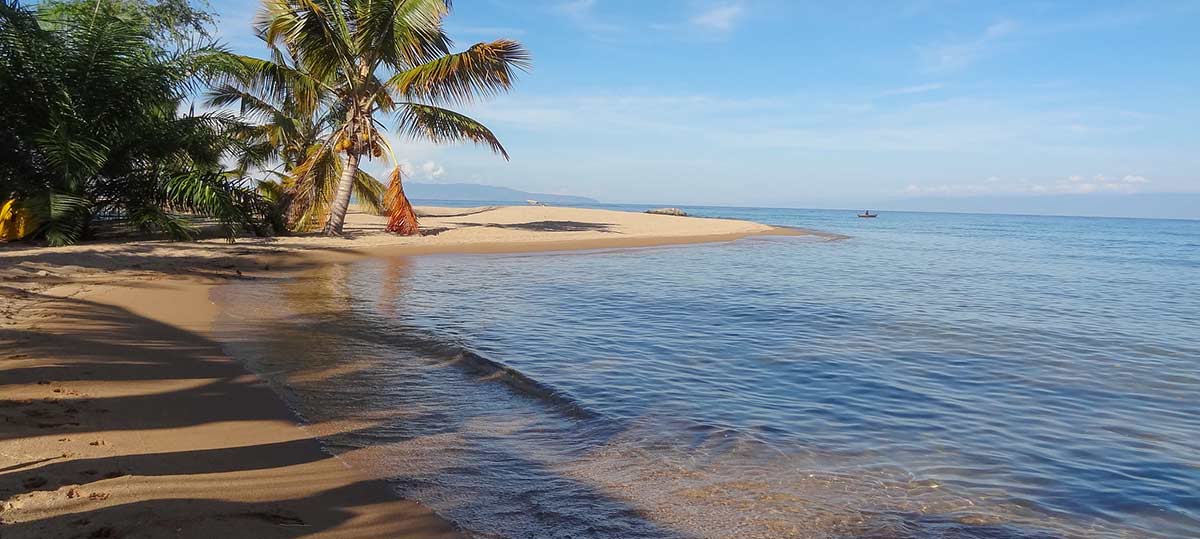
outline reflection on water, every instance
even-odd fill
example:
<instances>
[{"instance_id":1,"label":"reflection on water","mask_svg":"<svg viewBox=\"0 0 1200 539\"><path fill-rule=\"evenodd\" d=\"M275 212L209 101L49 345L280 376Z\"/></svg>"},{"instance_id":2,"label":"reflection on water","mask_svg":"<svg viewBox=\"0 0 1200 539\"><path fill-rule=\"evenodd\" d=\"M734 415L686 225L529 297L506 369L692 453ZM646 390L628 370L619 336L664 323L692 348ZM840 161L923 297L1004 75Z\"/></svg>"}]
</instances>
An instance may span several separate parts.
<instances>
[{"instance_id":1,"label":"reflection on water","mask_svg":"<svg viewBox=\"0 0 1200 539\"><path fill-rule=\"evenodd\" d=\"M304 417L319 425L346 424L327 433L330 450L393 479L402 494L418 499L482 537L811 537L906 538L1180 537L1200 534L1200 416L1199 319L1200 258L1185 245L1200 226L1183 222L972 216L887 215L867 225L830 213L771 210L723 210L728 216L848 232L854 239L830 243L791 238L749 240L725 245L578 254L399 258L326 266L285 281L236 284L218 291L226 310L219 331L233 353L270 378Z\"/></svg>"}]
</instances>

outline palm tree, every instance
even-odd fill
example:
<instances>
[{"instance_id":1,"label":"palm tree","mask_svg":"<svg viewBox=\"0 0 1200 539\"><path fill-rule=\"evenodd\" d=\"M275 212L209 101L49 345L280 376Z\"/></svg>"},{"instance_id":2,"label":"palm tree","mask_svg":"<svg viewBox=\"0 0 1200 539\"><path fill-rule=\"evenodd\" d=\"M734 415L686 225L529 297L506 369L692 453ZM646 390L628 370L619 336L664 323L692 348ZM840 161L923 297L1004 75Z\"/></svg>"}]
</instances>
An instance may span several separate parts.
<instances>
[{"instance_id":1,"label":"palm tree","mask_svg":"<svg viewBox=\"0 0 1200 539\"><path fill-rule=\"evenodd\" d=\"M323 145L344 155L340 177L330 205L324 233L339 236L362 159L382 155L385 144L376 113L393 114L397 131L402 135L425 138L434 142L468 141L484 145L507 159L507 153L494 134L479 122L445 107L508 90L515 79L515 71L529 68L529 55L519 43L505 39L475 45L462 52L451 53L452 43L443 30L442 21L450 10L449 0L265 0L255 28L272 49L272 59L246 63L258 87L282 99L289 91L301 110L317 110L324 103L342 118ZM392 219L406 220L401 214L411 213L396 170L389 200ZM297 176L316 166L319 151L297 164ZM415 221L405 231L415 232Z\"/></svg>"},{"instance_id":2,"label":"palm tree","mask_svg":"<svg viewBox=\"0 0 1200 539\"><path fill-rule=\"evenodd\" d=\"M319 228L326 222L336 188L345 166L343 158L328 141L339 130L342 117L341 110L327 106L315 109L304 105L296 96L304 91L294 87L305 82L285 58L274 58L275 78L286 86L281 99L276 99L259 84L263 77L253 75L262 61L248 57L232 55L227 57L236 67L228 72L238 74L215 83L209 92L208 105L218 107L237 105L242 118L253 122L238 133L246 148L229 174L239 178L248 178L258 172L266 176L258 182L260 192L275 203L278 219L285 227L295 232L306 232ZM353 193L363 210L377 214L385 213L384 197L387 187L361 168L353 181Z\"/></svg>"}]
</instances>

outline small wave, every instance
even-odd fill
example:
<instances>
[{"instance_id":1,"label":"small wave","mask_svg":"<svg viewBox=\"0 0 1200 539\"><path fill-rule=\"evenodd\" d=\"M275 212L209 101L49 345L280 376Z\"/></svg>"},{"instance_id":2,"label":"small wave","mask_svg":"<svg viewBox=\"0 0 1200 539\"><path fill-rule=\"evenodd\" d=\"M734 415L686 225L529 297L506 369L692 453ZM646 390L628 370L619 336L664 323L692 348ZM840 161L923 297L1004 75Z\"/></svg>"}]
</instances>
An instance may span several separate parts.
<instances>
[{"instance_id":1,"label":"small wave","mask_svg":"<svg viewBox=\"0 0 1200 539\"><path fill-rule=\"evenodd\" d=\"M420 357L431 358L443 365L456 367L476 376L479 381L503 384L517 394L531 398L550 405L560 412L577 419L597 419L605 416L587 408L571 395L552 386L536 379L505 363L483 356L463 344L441 336L432 334L426 330L409 326L393 326L373 330L358 326L354 330L360 338L366 338L393 349L405 350Z\"/></svg>"},{"instance_id":2,"label":"small wave","mask_svg":"<svg viewBox=\"0 0 1200 539\"><path fill-rule=\"evenodd\" d=\"M478 375L482 381L503 383L515 392L550 404L572 417L580 419L594 419L603 416L588 409L570 395L535 379L508 365L485 357L467 349L461 349L448 363Z\"/></svg>"}]
</instances>

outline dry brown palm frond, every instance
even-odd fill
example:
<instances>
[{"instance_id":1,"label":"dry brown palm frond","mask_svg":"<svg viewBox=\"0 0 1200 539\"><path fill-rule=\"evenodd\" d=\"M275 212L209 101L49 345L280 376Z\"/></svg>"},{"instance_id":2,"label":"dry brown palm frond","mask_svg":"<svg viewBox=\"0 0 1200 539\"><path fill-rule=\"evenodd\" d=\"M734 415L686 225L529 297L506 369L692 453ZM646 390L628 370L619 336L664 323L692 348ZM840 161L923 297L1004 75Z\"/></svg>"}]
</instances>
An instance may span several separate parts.
<instances>
[{"instance_id":1,"label":"dry brown palm frond","mask_svg":"<svg viewBox=\"0 0 1200 539\"><path fill-rule=\"evenodd\" d=\"M384 200L388 218L387 232L410 236L420 234L416 213L403 191L401 173L401 167L397 166L389 176L389 184Z\"/></svg>"}]
</instances>

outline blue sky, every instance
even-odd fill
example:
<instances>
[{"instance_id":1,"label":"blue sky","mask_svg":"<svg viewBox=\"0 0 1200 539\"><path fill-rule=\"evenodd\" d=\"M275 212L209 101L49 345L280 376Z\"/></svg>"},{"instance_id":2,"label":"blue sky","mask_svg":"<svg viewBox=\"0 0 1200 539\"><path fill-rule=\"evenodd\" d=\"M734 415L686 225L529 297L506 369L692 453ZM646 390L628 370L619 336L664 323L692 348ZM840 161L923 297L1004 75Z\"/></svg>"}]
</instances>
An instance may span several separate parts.
<instances>
[{"instance_id":1,"label":"blue sky","mask_svg":"<svg viewBox=\"0 0 1200 539\"><path fill-rule=\"evenodd\" d=\"M517 39L530 48L535 64L509 95L474 105L465 110L494 129L513 156L509 163L475 146L442 147L406 140L393 141L415 181L488 183L532 191L586 195L613 202L858 207L858 202L921 197L1100 195L1200 191L1200 1L1146 2L990 2L937 0L805 2L785 0L554 0L536 1L458 0L445 25L459 48L501 37ZM222 39L243 53L262 53L249 31L257 3L216 0Z\"/></svg>"}]
</instances>

